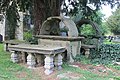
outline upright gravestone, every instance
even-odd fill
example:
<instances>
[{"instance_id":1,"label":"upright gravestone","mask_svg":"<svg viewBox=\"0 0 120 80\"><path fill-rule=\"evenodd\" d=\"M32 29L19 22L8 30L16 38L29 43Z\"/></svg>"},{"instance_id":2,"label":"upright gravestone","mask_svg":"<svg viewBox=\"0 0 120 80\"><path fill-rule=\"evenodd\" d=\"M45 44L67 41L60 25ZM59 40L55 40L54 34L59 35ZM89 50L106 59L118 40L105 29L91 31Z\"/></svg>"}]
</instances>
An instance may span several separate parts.
<instances>
[{"instance_id":1,"label":"upright gravestone","mask_svg":"<svg viewBox=\"0 0 120 80\"><path fill-rule=\"evenodd\" d=\"M23 40L23 16L24 18L23 12L19 12L20 20L18 23L18 26L20 27L17 27L16 32L16 38L19 40Z\"/></svg>"},{"instance_id":2,"label":"upright gravestone","mask_svg":"<svg viewBox=\"0 0 120 80\"><path fill-rule=\"evenodd\" d=\"M5 39L5 18L3 14L0 14L0 30L1 40L4 41Z\"/></svg>"}]
</instances>

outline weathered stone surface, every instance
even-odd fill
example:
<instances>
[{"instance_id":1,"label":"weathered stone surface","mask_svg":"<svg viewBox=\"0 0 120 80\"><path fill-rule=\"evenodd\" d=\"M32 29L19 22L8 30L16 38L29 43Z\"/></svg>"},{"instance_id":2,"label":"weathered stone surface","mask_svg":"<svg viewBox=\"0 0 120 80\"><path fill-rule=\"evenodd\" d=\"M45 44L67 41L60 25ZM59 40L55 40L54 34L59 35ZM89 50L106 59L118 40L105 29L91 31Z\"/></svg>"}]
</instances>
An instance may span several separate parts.
<instances>
[{"instance_id":1,"label":"weathered stone surface","mask_svg":"<svg viewBox=\"0 0 120 80\"><path fill-rule=\"evenodd\" d=\"M3 39L4 42L5 38L5 16L2 14L0 14L1 18L2 18L0 22L0 34L2 35Z\"/></svg>"},{"instance_id":2,"label":"weathered stone surface","mask_svg":"<svg viewBox=\"0 0 120 80\"><path fill-rule=\"evenodd\" d=\"M69 18L59 17L59 16L57 17L50 17L45 21L43 23L41 28L40 35L36 35L35 37L39 38L39 45L44 45L42 44L47 45L49 45L54 46L52 45L57 46L64 46L66 48L67 52L67 60L70 62L74 62L73 57L74 57L78 54L80 54L81 42L82 39L84 39L84 37L78 37L78 31L76 26L74 22ZM56 36L50 36L52 35L51 32L54 27L54 29L56 28L55 32L56 31L58 33L58 27L60 32L61 32L60 29L63 28L64 28L64 31L66 28L65 34L66 32L67 36L66 35L62 36L58 36L61 34L54 34ZM53 24L57 23L55 24L59 23L59 28L57 24L56 26Z\"/></svg>"},{"instance_id":3,"label":"weathered stone surface","mask_svg":"<svg viewBox=\"0 0 120 80\"><path fill-rule=\"evenodd\" d=\"M8 48L9 45L15 45L22 44L26 44L27 46L28 43L24 41L14 40L7 40L5 41L4 42L4 51L9 51Z\"/></svg>"},{"instance_id":4,"label":"weathered stone surface","mask_svg":"<svg viewBox=\"0 0 120 80\"><path fill-rule=\"evenodd\" d=\"M42 33L39 33L43 35L43 34L47 35L46 34L50 35L50 31L54 31L52 30L54 27L54 25L54 24L59 22L63 22L66 28L67 26L68 30L68 33L67 31L68 35L68 36L73 37L77 37L78 36L78 32L77 28L75 24L72 20L68 18L61 17L57 16L59 17L50 17L45 21L43 22L42 27L40 32ZM55 27L59 27L57 28L56 29L57 32L57 29L60 27L56 26ZM51 25L52 23L52 27Z\"/></svg>"},{"instance_id":5,"label":"weathered stone surface","mask_svg":"<svg viewBox=\"0 0 120 80\"><path fill-rule=\"evenodd\" d=\"M50 46L54 46L59 47L57 46L64 47L65 47L67 51L67 60L70 62L74 62L73 56L74 57L78 54L80 54L81 42L82 41L64 41L58 40L44 39L39 39L38 41L38 45Z\"/></svg>"},{"instance_id":6,"label":"weathered stone surface","mask_svg":"<svg viewBox=\"0 0 120 80\"><path fill-rule=\"evenodd\" d=\"M68 32L68 36L71 37L78 37L78 32L77 28L75 24L71 19L65 18L63 19L63 23L64 23L67 28L68 26L69 31Z\"/></svg>"},{"instance_id":7,"label":"weathered stone surface","mask_svg":"<svg viewBox=\"0 0 120 80\"><path fill-rule=\"evenodd\" d=\"M32 53L28 53L27 60L28 69L29 68L35 68L35 63L36 65L35 58Z\"/></svg>"},{"instance_id":8,"label":"weathered stone surface","mask_svg":"<svg viewBox=\"0 0 120 80\"><path fill-rule=\"evenodd\" d=\"M53 71L54 66L53 61L53 56L51 55L45 55L46 57L44 61L45 61L45 66L44 64L45 71L44 71L46 75L48 75L52 73Z\"/></svg>"},{"instance_id":9,"label":"weathered stone surface","mask_svg":"<svg viewBox=\"0 0 120 80\"><path fill-rule=\"evenodd\" d=\"M36 63L35 60L35 55L34 57L32 53L37 54L41 55L39 54L45 55L45 60L44 58L45 66L44 64L45 71L44 71L46 75L48 75L52 73L54 68L53 57L58 54L57 59L55 62L56 62L56 66L60 69L61 69L62 61L62 56L61 55L63 51L64 53L65 49L64 47L48 46L40 45L42 46L38 45L10 45L8 48L9 50L15 52L13 51L27 52L28 54L27 58L27 62L28 68L34 68ZM14 60L15 59L16 60L15 58L16 58L15 54L13 52L12 57L11 59ZM15 55L15 57L14 59L14 57Z\"/></svg>"},{"instance_id":10,"label":"weathered stone surface","mask_svg":"<svg viewBox=\"0 0 120 80\"><path fill-rule=\"evenodd\" d=\"M61 70L63 68L61 67L63 62L62 63L62 58L64 58L60 55L62 54L59 54L55 56L55 62L54 63L58 70Z\"/></svg>"},{"instance_id":11,"label":"weathered stone surface","mask_svg":"<svg viewBox=\"0 0 120 80\"><path fill-rule=\"evenodd\" d=\"M23 40L23 16L24 18L23 12L19 12L20 18L20 22L18 22L18 26L20 27L17 27L16 32L16 38L19 40Z\"/></svg>"},{"instance_id":12,"label":"weathered stone surface","mask_svg":"<svg viewBox=\"0 0 120 80\"><path fill-rule=\"evenodd\" d=\"M90 53L90 49L93 48L97 47L94 45L88 45L82 44L81 47L84 48L85 52L85 56L88 58Z\"/></svg>"},{"instance_id":13,"label":"weathered stone surface","mask_svg":"<svg viewBox=\"0 0 120 80\"><path fill-rule=\"evenodd\" d=\"M85 55L88 59L90 53L90 49L85 49Z\"/></svg>"},{"instance_id":14,"label":"weathered stone surface","mask_svg":"<svg viewBox=\"0 0 120 80\"><path fill-rule=\"evenodd\" d=\"M13 63L15 63L19 62L19 58L18 54L14 51L11 51L12 55L11 53L11 59Z\"/></svg>"}]
</instances>

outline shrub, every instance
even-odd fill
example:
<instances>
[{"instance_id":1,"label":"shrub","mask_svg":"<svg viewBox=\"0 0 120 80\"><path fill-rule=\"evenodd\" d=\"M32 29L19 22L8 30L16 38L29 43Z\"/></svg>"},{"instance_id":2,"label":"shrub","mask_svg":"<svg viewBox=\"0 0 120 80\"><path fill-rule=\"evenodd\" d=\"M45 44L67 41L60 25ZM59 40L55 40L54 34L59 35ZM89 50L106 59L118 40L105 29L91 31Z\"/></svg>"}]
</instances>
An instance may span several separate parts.
<instances>
[{"instance_id":1,"label":"shrub","mask_svg":"<svg viewBox=\"0 0 120 80\"><path fill-rule=\"evenodd\" d=\"M29 32L24 32L24 40L28 42L31 42L32 38L32 34L31 31L27 31Z\"/></svg>"},{"instance_id":2,"label":"shrub","mask_svg":"<svg viewBox=\"0 0 120 80\"><path fill-rule=\"evenodd\" d=\"M107 64L112 63L118 61L119 63L120 59L120 44L102 44L102 46L101 44L98 50L99 51L92 49L91 51L90 58L93 63Z\"/></svg>"}]
</instances>

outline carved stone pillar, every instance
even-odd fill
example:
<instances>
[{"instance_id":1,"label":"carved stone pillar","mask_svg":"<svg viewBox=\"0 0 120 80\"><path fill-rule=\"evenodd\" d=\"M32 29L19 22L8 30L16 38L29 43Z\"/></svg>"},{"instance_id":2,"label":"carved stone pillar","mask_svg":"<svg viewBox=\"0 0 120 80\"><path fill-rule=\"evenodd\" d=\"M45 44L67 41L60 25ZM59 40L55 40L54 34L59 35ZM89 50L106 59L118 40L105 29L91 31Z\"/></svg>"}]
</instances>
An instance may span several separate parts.
<instances>
[{"instance_id":1,"label":"carved stone pillar","mask_svg":"<svg viewBox=\"0 0 120 80\"><path fill-rule=\"evenodd\" d=\"M29 68L34 68L36 63L35 60L35 58L32 53L28 53L27 60L28 69Z\"/></svg>"},{"instance_id":2,"label":"carved stone pillar","mask_svg":"<svg viewBox=\"0 0 120 80\"><path fill-rule=\"evenodd\" d=\"M59 54L55 56L55 62L54 63L58 70L61 70L63 68L61 66L63 62L62 63L62 58L64 58L60 55L62 54Z\"/></svg>"},{"instance_id":3,"label":"carved stone pillar","mask_svg":"<svg viewBox=\"0 0 120 80\"><path fill-rule=\"evenodd\" d=\"M11 59L13 63L15 63L19 62L19 58L18 54L14 51L11 51L12 55L11 53Z\"/></svg>"},{"instance_id":4,"label":"carved stone pillar","mask_svg":"<svg viewBox=\"0 0 120 80\"><path fill-rule=\"evenodd\" d=\"M53 56L51 55L45 55L46 58L44 59L45 63L44 67L45 69L45 71L44 71L46 75L48 75L52 73L53 71L54 66L53 61Z\"/></svg>"},{"instance_id":5,"label":"carved stone pillar","mask_svg":"<svg viewBox=\"0 0 120 80\"><path fill-rule=\"evenodd\" d=\"M8 43L5 43L4 46L4 51L8 51Z\"/></svg>"},{"instance_id":6,"label":"carved stone pillar","mask_svg":"<svg viewBox=\"0 0 120 80\"><path fill-rule=\"evenodd\" d=\"M85 55L88 59L90 53L90 49L85 49Z\"/></svg>"}]
</instances>

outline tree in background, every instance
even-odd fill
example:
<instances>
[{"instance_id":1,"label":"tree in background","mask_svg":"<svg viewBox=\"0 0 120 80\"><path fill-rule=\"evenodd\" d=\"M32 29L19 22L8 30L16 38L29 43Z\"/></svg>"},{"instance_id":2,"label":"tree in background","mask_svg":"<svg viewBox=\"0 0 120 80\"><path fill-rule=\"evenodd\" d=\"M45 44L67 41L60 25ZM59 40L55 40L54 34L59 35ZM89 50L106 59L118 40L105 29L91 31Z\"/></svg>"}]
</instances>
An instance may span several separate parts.
<instances>
[{"instance_id":1,"label":"tree in background","mask_svg":"<svg viewBox=\"0 0 120 80\"><path fill-rule=\"evenodd\" d=\"M81 26L81 25L78 25L79 29L84 33L87 33L88 35L92 35L95 34L95 30L93 29L93 27L92 27L93 25L89 25L95 23L96 25L99 29L101 33L103 33L104 35L105 31L102 25L102 20L104 16L100 10L95 12L94 14L92 14L86 18L82 16L82 14L78 14L76 16L73 17L73 19L76 23L79 22L81 20L81 23L82 23L82 19L87 21L88 23L85 23L84 25ZM90 20L92 23L90 23ZM88 24L89 22L90 24ZM82 29L84 30L82 31ZM87 20L88 20L88 21ZM84 28L84 29L83 28Z\"/></svg>"},{"instance_id":2,"label":"tree in background","mask_svg":"<svg viewBox=\"0 0 120 80\"><path fill-rule=\"evenodd\" d=\"M10 35L11 33L13 34L9 36L11 37L9 38L14 38L15 34L14 35L15 31L16 26L17 28L17 23L19 20L19 16L18 11L22 11L23 12L30 11L32 15L33 13L34 30L34 34L36 35L40 33L41 25L42 23L47 17L52 16L58 16L60 13L60 8L62 4L64 7L62 11L62 12L69 13L73 15L74 15L80 11L81 11L84 17L86 18L96 11L99 10L100 6L103 4L111 4L111 6L118 5L119 7L120 3L119 0L111 0L113 1L109 0L68 0L68 4L68 5L67 5L65 1L66 0L0 0L0 12L1 12L6 15L7 21L9 25L10 31ZM94 10L87 5L90 4L95 5L93 6L97 9L94 9ZM69 7L67 6L69 5L73 6L72 7L74 8L72 9L68 9Z\"/></svg>"},{"instance_id":3,"label":"tree in background","mask_svg":"<svg viewBox=\"0 0 120 80\"><path fill-rule=\"evenodd\" d=\"M108 18L106 22L106 26L108 26L108 27L112 33L114 33L116 35L120 35L120 8L119 8L117 9L116 10L116 11L112 13L112 15Z\"/></svg>"}]
</instances>

